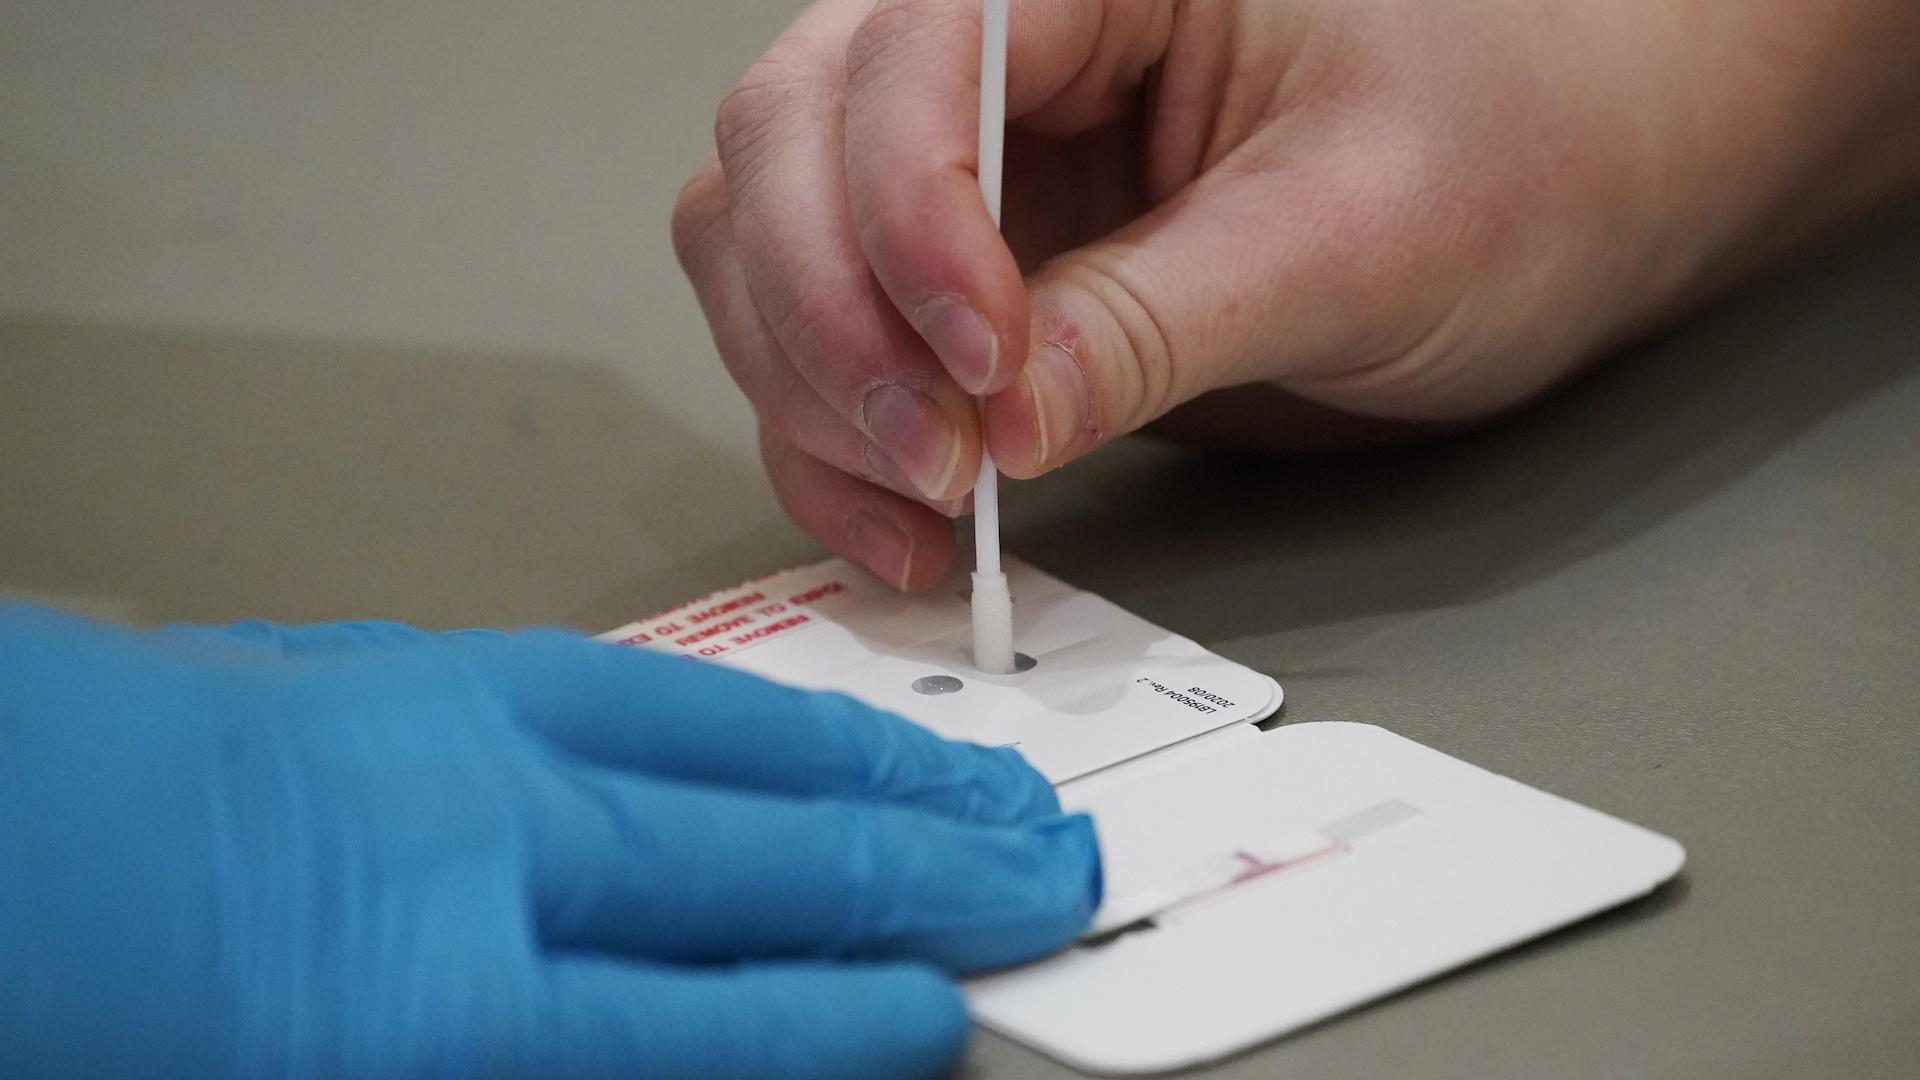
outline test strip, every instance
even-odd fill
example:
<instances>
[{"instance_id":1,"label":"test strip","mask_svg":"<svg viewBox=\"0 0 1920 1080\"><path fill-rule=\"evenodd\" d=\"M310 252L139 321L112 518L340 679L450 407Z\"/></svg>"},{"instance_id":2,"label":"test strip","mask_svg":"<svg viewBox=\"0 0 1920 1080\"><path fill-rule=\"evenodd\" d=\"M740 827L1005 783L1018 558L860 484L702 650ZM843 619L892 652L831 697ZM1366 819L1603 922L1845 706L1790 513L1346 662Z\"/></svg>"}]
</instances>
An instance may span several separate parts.
<instances>
[{"instance_id":1,"label":"test strip","mask_svg":"<svg viewBox=\"0 0 1920 1080\"><path fill-rule=\"evenodd\" d=\"M1323 826L1321 831L1329 836L1351 843L1418 815L1419 809L1401 800L1393 799L1372 806Z\"/></svg>"},{"instance_id":2,"label":"test strip","mask_svg":"<svg viewBox=\"0 0 1920 1080\"><path fill-rule=\"evenodd\" d=\"M1419 815L1419 808L1392 798L1314 829L1295 829L1280 834L1256 848L1244 848L1203 861L1126 895L1108 898L1080 940L1082 944L1097 945L1107 943L1134 928L1143 928L1178 910L1217 897L1235 888L1351 853L1355 842Z\"/></svg>"},{"instance_id":3,"label":"test strip","mask_svg":"<svg viewBox=\"0 0 1920 1080\"><path fill-rule=\"evenodd\" d=\"M1315 830L1293 830L1255 849L1241 849L1197 863L1152 885L1102 904L1084 938L1097 939L1248 882L1277 874L1310 860L1339 853L1345 843Z\"/></svg>"}]
</instances>

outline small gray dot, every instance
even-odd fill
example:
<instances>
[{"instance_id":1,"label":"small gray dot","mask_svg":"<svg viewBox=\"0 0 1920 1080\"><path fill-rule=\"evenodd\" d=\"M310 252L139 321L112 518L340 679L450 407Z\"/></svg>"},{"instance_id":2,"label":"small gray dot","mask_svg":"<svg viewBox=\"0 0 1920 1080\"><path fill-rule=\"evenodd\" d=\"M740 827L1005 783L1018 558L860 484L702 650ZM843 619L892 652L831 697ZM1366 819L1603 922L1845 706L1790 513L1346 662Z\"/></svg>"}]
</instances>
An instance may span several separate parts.
<instances>
[{"instance_id":1,"label":"small gray dot","mask_svg":"<svg viewBox=\"0 0 1920 1080\"><path fill-rule=\"evenodd\" d=\"M959 678L947 675L921 677L912 684L912 689L917 693L928 696L941 696L960 692L964 687L964 683Z\"/></svg>"},{"instance_id":2,"label":"small gray dot","mask_svg":"<svg viewBox=\"0 0 1920 1080\"><path fill-rule=\"evenodd\" d=\"M1024 653L1015 653L1015 673L1023 673L1032 669L1037 665L1036 659Z\"/></svg>"}]
</instances>

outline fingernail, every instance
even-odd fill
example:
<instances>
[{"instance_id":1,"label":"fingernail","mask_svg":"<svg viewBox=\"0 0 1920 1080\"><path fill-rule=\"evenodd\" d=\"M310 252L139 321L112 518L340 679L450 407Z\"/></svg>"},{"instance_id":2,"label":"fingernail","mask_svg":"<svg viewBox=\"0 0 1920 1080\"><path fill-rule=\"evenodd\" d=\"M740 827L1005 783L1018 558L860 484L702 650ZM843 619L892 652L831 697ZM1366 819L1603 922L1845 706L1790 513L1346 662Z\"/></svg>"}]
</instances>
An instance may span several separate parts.
<instances>
[{"instance_id":1,"label":"fingernail","mask_svg":"<svg viewBox=\"0 0 1920 1080\"><path fill-rule=\"evenodd\" d=\"M928 395L905 385L892 384L873 389L864 400L861 417L869 435L917 488L929 498L940 498L951 484L959 464L960 436L952 421Z\"/></svg>"},{"instance_id":2,"label":"fingernail","mask_svg":"<svg viewBox=\"0 0 1920 1080\"><path fill-rule=\"evenodd\" d=\"M1084 375L1078 364L1068 352L1056 345L1047 345L1036 352L1029 361L1025 377L1035 412L1037 457L1036 466L1043 467L1054 463L1056 458L1069 452L1087 426L1089 411L1088 391Z\"/></svg>"},{"instance_id":3,"label":"fingernail","mask_svg":"<svg viewBox=\"0 0 1920 1080\"><path fill-rule=\"evenodd\" d=\"M863 470L860 474L863 479L909 498L915 497L917 493L913 485L898 478L899 470L875 442L867 442L861 450ZM971 511L972 495L968 494L957 500L925 499L926 505L947 517L957 518Z\"/></svg>"},{"instance_id":4,"label":"fingernail","mask_svg":"<svg viewBox=\"0 0 1920 1080\"><path fill-rule=\"evenodd\" d=\"M846 542L857 552L856 556L871 573L903 590L907 589L912 569L914 543L905 529L871 511L858 511L849 519L846 529Z\"/></svg>"},{"instance_id":5,"label":"fingernail","mask_svg":"<svg viewBox=\"0 0 1920 1080\"><path fill-rule=\"evenodd\" d=\"M936 295L921 305L914 315L915 326L947 369L962 386L972 393L979 393L990 383L997 367L999 343L988 322L977 312L956 296Z\"/></svg>"}]
</instances>

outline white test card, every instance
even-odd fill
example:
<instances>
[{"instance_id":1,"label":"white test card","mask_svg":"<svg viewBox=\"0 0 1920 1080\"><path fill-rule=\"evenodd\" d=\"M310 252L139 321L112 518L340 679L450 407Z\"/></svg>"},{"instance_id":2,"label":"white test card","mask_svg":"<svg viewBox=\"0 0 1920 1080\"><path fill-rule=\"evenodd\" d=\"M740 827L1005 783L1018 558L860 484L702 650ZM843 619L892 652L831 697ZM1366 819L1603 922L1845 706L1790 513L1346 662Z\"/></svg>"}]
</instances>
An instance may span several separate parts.
<instances>
[{"instance_id":1,"label":"white test card","mask_svg":"<svg viewBox=\"0 0 1920 1080\"><path fill-rule=\"evenodd\" d=\"M984 1025L1083 1070L1111 1074L1159 1073L1206 1063L1315 1023L1647 893L1679 872L1685 853L1675 841L1367 725L1322 722L1288 725L1266 733L1245 727L1063 787L1063 806L1092 813L1099 824L1107 893L1090 933L1064 952L1021 968L979 975L964 984L973 1014Z\"/></svg>"},{"instance_id":2,"label":"white test card","mask_svg":"<svg viewBox=\"0 0 1920 1080\"><path fill-rule=\"evenodd\" d=\"M1014 599L1015 641L1024 669L1003 677L975 671L970 656L971 619L961 574L926 595L904 596L837 559L747 582L603 635L608 640L707 659L800 687L845 692L874 706L901 714L949 738L1018 749L1051 783L1061 783L1221 728L1267 718L1280 708L1283 693L1277 682L1014 559L1006 562Z\"/></svg>"}]
</instances>

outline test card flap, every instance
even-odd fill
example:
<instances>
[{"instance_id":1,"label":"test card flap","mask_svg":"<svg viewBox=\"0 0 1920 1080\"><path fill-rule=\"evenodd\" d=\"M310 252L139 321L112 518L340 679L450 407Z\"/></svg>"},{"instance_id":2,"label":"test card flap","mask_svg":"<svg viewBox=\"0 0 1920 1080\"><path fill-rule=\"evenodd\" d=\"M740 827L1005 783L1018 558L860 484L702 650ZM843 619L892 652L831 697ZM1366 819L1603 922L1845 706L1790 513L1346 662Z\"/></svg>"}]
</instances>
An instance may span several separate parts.
<instances>
[{"instance_id":1,"label":"test card flap","mask_svg":"<svg viewBox=\"0 0 1920 1080\"><path fill-rule=\"evenodd\" d=\"M1685 854L1676 841L1364 724L1315 723L1213 736L1168 768L1150 768L1151 759L1062 787L1063 804L1093 813L1101 836L1108 891L1092 937L1047 961L969 981L968 999L980 1023L1078 1067L1107 1074L1155 1073L1201 1064L1283 1035L1650 892L1679 871Z\"/></svg>"},{"instance_id":2,"label":"test card flap","mask_svg":"<svg viewBox=\"0 0 1920 1080\"><path fill-rule=\"evenodd\" d=\"M971 622L963 573L922 595L901 594L837 559L755 579L614 631L606 639L709 660L794 685L848 693L875 707L901 714L948 738L1016 748L1052 782L1063 783L1232 725L1266 718L1280 708L1283 692L1276 681L1013 558L1005 562L1015 603L1016 646L1030 661L1010 676L977 672L970 656Z\"/></svg>"}]
</instances>

